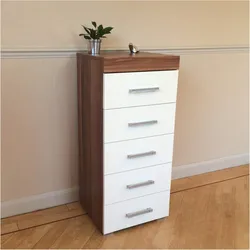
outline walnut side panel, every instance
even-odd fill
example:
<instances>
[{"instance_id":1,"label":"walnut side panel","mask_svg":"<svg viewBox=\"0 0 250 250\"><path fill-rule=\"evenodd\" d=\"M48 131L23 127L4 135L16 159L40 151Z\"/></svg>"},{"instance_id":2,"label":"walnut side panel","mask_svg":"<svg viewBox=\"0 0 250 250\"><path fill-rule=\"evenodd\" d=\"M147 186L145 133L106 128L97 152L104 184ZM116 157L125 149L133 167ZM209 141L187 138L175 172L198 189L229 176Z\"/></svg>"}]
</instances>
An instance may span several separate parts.
<instances>
[{"instance_id":1,"label":"walnut side panel","mask_svg":"<svg viewBox=\"0 0 250 250\"><path fill-rule=\"evenodd\" d=\"M104 174L103 165L103 69L104 67L103 58L95 58L91 60L91 82L90 80L91 88L91 101L90 105L91 111L91 170L91 193L92 201L91 199L92 209L92 217L94 222L101 231L103 231L103 208L104 204L103 197L103 178Z\"/></svg>"},{"instance_id":2,"label":"walnut side panel","mask_svg":"<svg viewBox=\"0 0 250 250\"><path fill-rule=\"evenodd\" d=\"M83 123L83 117L85 117L89 115L88 110L83 108L90 101L85 98L88 98L87 94L83 99L84 92L85 94L86 92L82 90L87 87L83 84L85 83L83 77L86 66L84 68L83 65L83 60L79 54L77 54L77 73L78 105L78 130L79 160L79 194L80 202L87 212L88 211L90 210L88 201L87 200L87 195L89 192L88 186L89 188L88 180L86 177L88 176L87 171L88 169L85 167L89 161L89 157L88 159L89 153L88 155L85 149L84 151L84 143L83 138L85 138L85 142L87 140L86 135L87 137L87 128L86 124ZM84 104L83 102L84 99Z\"/></svg>"},{"instance_id":3,"label":"walnut side panel","mask_svg":"<svg viewBox=\"0 0 250 250\"><path fill-rule=\"evenodd\" d=\"M103 231L103 58L99 57L93 57L77 54L78 74L78 95L79 141L79 157L80 155L79 164L79 171L80 201L83 207L91 218L94 223L100 231Z\"/></svg>"},{"instance_id":4,"label":"walnut side panel","mask_svg":"<svg viewBox=\"0 0 250 250\"><path fill-rule=\"evenodd\" d=\"M119 58L104 58L104 71L105 73L126 72L138 72L143 71L174 70L179 69L179 60L180 60L179 56L171 56L145 57L127 56L129 57Z\"/></svg>"}]
</instances>

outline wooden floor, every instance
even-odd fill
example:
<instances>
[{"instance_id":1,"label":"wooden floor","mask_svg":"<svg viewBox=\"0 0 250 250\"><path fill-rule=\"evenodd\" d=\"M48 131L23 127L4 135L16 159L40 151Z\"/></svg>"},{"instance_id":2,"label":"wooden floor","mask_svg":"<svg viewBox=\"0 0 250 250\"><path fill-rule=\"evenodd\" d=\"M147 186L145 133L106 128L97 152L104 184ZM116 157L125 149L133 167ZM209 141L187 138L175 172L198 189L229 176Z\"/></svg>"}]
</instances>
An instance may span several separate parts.
<instances>
[{"instance_id":1,"label":"wooden floor","mask_svg":"<svg viewBox=\"0 0 250 250\"><path fill-rule=\"evenodd\" d=\"M2 249L13 249L18 248L29 249L33 248L38 249L72 249L76 248L93 249L97 249L102 248L107 249L120 249L124 248L135 249L175 248L180 249L186 248L193 249L201 248L202 249L233 249L249 249L249 166L242 166L233 168L177 180L172 182L170 213L169 217L104 236L99 233L83 209L76 203L69 204L27 214L6 218L1 221L2 234L1 241L1 245Z\"/></svg>"}]
</instances>

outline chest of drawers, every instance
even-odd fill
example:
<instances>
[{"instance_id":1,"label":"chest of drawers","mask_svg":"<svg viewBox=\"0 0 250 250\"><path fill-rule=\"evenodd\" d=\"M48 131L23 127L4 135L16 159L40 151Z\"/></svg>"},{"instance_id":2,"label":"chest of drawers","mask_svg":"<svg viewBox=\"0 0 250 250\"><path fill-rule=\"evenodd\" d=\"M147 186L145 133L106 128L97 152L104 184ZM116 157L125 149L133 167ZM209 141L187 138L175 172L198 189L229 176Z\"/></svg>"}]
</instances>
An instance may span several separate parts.
<instances>
[{"instance_id":1,"label":"chest of drawers","mask_svg":"<svg viewBox=\"0 0 250 250\"><path fill-rule=\"evenodd\" d=\"M102 233L106 234L168 216L169 212L169 207L174 136L176 100L177 93L179 62L179 56L173 56L149 53L140 53L133 55L123 52L110 52L95 56L82 53L77 53L78 101L79 162L80 202L96 226Z\"/></svg>"}]
</instances>

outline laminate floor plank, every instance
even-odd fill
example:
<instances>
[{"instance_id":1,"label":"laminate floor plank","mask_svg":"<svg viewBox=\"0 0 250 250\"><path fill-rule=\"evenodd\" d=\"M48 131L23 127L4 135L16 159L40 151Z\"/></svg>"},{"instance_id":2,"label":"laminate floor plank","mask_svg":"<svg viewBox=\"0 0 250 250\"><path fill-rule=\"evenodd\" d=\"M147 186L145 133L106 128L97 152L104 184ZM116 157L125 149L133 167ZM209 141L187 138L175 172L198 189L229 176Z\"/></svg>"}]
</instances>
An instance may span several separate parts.
<instances>
[{"instance_id":1,"label":"laminate floor plank","mask_svg":"<svg viewBox=\"0 0 250 250\"><path fill-rule=\"evenodd\" d=\"M1 236L1 245L13 235L13 233L8 233L10 234L2 235Z\"/></svg>"},{"instance_id":2,"label":"laminate floor plank","mask_svg":"<svg viewBox=\"0 0 250 250\"><path fill-rule=\"evenodd\" d=\"M11 237L6 240L5 242L1 243L1 248L4 249L17 249L18 247L22 242L27 240L33 233L35 229L33 228L25 230L21 231L20 231L13 233Z\"/></svg>"},{"instance_id":3,"label":"laminate floor plank","mask_svg":"<svg viewBox=\"0 0 250 250\"><path fill-rule=\"evenodd\" d=\"M33 249L49 249L63 233L65 231L69 224L71 219L67 219L57 222L51 223L52 226L48 231L33 247Z\"/></svg>"},{"instance_id":4,"label":"laminate floor plank","mask_svg":"<svg viewBox=\"0 0 250 250\"><path fill-rule=\"evenodd\" d=\"M66 229L65 230L50 248L53 249L77 249L82 248L93 234L96 229L95 228L95 227L91 221L88 216L80 216L82 217L78 217L70 219L69 223Z\"/></svg>"},{"instance_id":5,"label":"laminate floor plank","mask_svg":"<svg viewBox=\"0 0 250 250\"><path fill-rule=\"evenodd\" d=\"M66 205L70 211L72 210L76 210L74 211L78 210L80 212L78 213L85 214L86 212L82 207L78 201L76 202L75 202L67 204Z\"/></svg>"},{"instance_id":6,"label":"laminate floor plank","mask_svg":"<svg viewBox=\"0 0 250 250\"><path fill-rule=\"evenodd\" d=\"M1 222L1 234L5 234L17 231L19 230L18 226L16 221L12 221L8 219L2 219Z\"/></svg>"},{"instance_id":7,"label":"laminate floor plank","mask_svg":"<svg viewBox=\"0 0 250 250\"><path fill-rule=\"evenodd\" d=\"M50 224L46 224L46 225L35 227L30 229L26 229L30 231L30 234L15 248L20 249L32 249L36 244L52 227L52 225Z\"/></svg>"}]
</instances>

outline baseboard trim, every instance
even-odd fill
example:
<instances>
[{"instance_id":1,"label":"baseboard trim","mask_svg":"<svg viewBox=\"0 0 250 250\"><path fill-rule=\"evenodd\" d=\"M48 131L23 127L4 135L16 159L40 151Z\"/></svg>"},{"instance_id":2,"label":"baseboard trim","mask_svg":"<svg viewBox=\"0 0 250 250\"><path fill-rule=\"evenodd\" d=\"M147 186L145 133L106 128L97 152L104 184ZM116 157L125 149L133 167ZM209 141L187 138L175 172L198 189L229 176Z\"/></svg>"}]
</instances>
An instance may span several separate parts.
<instances>
[{"instance_id":1,"label":"baseboard trim","mask_svg":"<svg viewBox=\"0 0 250 250\"><path fill-rule=\"evenodd\" d=\"M31 196L9 201L1 202L1 218L3 218L34 211L44 209L51 207L57 206L68 203L73 202L78 200L78 187L75 187L67 189L36 195Z\"/></svg>"},{"instance_id":2,"label":"baseboard trim","mask_svg":"<svg viewBox=\"0 0 250 250\"><path fill-rule=\"evenodd\" d=\"M201 162L185 165L173 167L172 174L172 179L177 179L196 175L211 172L228 168L235 167L242 165L249 164L249 155L247 152L246 154L236 155L231 156L207 161Z\"/></svg>"},{"instance_id":3,"label":"baseboard trim","mask_svg":"<svg viewBox=\"0 0 250 250\"><path fill-rule=\"evenodd\" d=\"M78 187L74 187L68 189L31 196L9 201L1 202L1 218L3 218L34 211L56 206L73 202L78 200ZM249 154L243 154L239 155L235 155L227 157L196 163L192 164L173 167L172 174L172 179L177 179L191 176L224 169L232 167L236 167L242 165L249 164Z\"/></svg>"}]
</instances>

